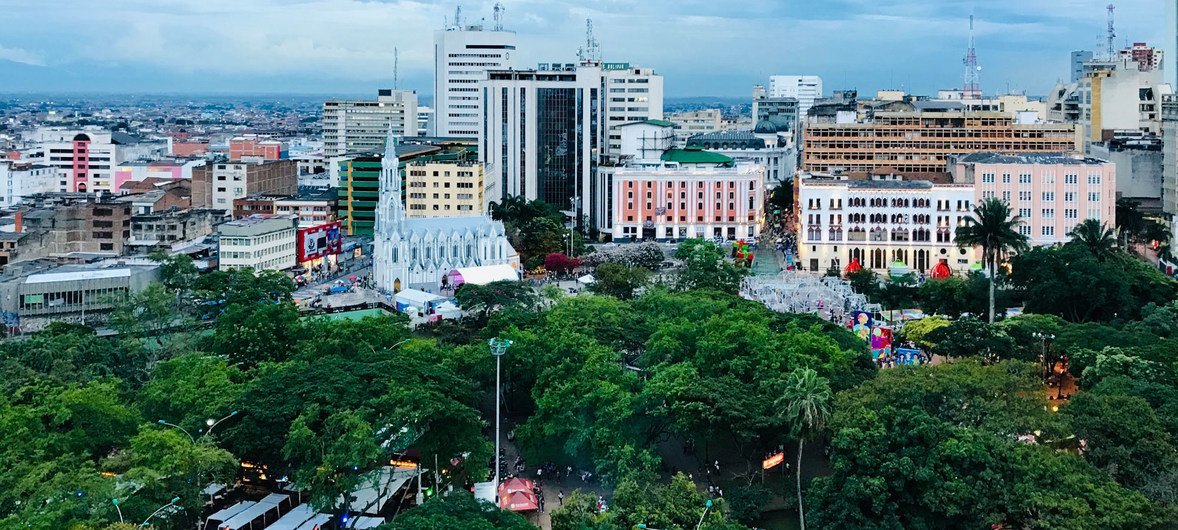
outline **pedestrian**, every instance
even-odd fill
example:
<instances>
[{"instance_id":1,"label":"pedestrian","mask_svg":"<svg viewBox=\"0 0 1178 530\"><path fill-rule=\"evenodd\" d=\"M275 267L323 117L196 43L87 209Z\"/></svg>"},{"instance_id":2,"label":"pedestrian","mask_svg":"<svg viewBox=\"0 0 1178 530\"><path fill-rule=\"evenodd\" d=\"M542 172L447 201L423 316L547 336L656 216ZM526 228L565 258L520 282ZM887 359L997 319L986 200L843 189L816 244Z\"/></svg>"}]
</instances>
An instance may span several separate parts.
<instances>
[{"instance_id":1,"label":"pedestrian","mask_svg":"<svg viewBox=\"0 0 1178 530\"><path fill-rule=\"evenodd\" d=\"M560 490L558 494L558 500L560 505L562 506L564 497L563 490Z\"/></svg>"}]
</instances>

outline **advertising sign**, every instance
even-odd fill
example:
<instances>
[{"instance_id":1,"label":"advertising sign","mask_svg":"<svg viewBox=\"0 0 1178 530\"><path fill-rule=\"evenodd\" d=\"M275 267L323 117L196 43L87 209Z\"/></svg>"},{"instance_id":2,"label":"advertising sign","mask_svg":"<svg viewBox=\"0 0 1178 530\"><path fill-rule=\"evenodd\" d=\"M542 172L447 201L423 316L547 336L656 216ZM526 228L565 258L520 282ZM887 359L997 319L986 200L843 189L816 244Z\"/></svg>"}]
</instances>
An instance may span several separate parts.
<instances>
[{"instance_id":1,"label":"advertising sign","mask_svg":"<svg viewBox=\"0 0 1178 530\"><path fill-rule=\"evenodd\" d=\"M342 250L342 234L340 221L298 230L297 237L298 261L303 262L324 257L330 255L339 254Z\"/></svg>"},{"instance_id":2,"label":"advertising sign","mask_svg":"<svg viewBox=\"0 0 1178 530\"><path fill-rule=\"evenodd\" d=\"M762 468L766 470L770 469L782 463L784 459L784 452L779 452L763 460L762 464Z\"/></svg>"}]
</instances>

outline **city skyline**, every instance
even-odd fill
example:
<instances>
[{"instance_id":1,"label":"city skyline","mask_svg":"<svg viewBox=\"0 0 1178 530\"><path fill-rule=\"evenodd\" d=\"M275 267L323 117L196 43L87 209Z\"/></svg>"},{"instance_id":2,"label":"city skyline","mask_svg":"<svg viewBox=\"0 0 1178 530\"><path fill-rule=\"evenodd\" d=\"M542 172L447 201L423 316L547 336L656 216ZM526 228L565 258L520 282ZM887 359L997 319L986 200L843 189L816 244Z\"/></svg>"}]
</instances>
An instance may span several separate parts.
<instances>
[{"instance_id":1,"label":"city skyline","mask_svg":"<svg viewBox=\"0 0 1178 530\"><path fill-rule=\"evenodd\" d=\"M977 15L977 45L985 94L1011 91L1043 96L1057 80L1068 80L1068 53L1078 49L1095 49L1106 25L1103 0L1048 0L1027 4L1010 0L937 2L840 0L814 5L792 0L721 5L702 1L638 3L610 0L586 8L567 1L506 0L504 27L519 34L519 64L529 68L539 62L573 62L584 39L585 18L592 18L604 60L652 67L665 77L668 97L742 96L774 74L817 74L826 80L826 90L902 88L918 94L961 85L970 9ZM252 93L368 93L393 84L394 47L399 51L399 87L432 96L433 32L454 18L455 2L318 0L288 4L278 0L228 1L175 1L163 6L141 0L117 1L97 12L73 0L78 10L12 0L0 0L9 23L0 39L0 76L6 79L1 92ZM1148 0L1117 5L1117 46L1141 40L1166 49L1164 26L1154 22L1165 12L1162 0ZM462 2L464 23L491 22L492 0ZM50 16L55 24L37 23Z\"/></svg>"}]
</instances>

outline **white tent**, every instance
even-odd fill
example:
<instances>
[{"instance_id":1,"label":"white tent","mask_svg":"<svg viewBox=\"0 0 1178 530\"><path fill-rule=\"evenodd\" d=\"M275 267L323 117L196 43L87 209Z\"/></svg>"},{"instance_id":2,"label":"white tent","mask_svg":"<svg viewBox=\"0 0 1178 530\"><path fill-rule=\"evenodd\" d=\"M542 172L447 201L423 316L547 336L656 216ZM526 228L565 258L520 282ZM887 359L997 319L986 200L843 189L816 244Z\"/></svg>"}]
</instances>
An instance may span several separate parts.
<instances>
[{"instance_id":1,"label":"white tent","mask_svg":"<svg viewBox=\"0 0 1178 530\"><path fill-rule=\"evenodd\" d=\"M595 283L595 278L591 275L587 274L577 279L577 281L582 284L589 285Z\"/></svg>"},{"instance_id":2,"label":"white tent","mask_svg":"<svg viewBox=\"0 0 1178 530\"><path fill-rule=\"evenodd\" d=\"M464 283L468 283L478 285L485 285L492 282L505 280L510 281L519 281L519 275L515 268L510 265L491 265L487 266L454 269L448 273L449 282L452 287L456 287Z\"/></svg>"},{"instance_id":3,"label":"white tent","mask_svg":"<svg viewBox=\"0 0 1178 530\"><path fill-rule=\"evenodd\" d=\"M412 289L405 289L395 294L395 302L398 308L403 305L422 309L427 308L432 303L443 300L446 298L423 291Z\"/></svg>"}]
</instances>

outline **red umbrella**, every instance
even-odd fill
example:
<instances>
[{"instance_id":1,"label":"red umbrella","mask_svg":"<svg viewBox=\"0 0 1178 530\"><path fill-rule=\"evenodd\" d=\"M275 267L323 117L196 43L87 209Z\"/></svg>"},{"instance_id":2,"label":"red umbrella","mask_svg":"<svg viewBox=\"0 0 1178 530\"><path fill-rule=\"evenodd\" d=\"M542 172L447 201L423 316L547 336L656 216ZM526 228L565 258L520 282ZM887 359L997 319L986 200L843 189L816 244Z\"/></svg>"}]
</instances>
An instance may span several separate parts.
<instances>
[{"instance_id":1,"label":"red umbrella","mask_svg":"<svg viewBox=\"0 0 1178 530\"><path fill-rule=\"evenodd\" d=\"M851 261L844 269L844 273L848 274L857 272L862 270L862 266L857 258Z\"/></svg>"},{"instance_id":2,"label":"red umbrella","mask_svg":"<svg viewBox=\"0 0 1178 530\"><path fill-rule=\"evenodd\" d=\"M951 276L952 272L948 266L944 261L941 261L930 270L930 277L934 279L945 279Z\"/></svg>"},{"instance_id":3,"label":"red umbrella","mask_svg":"<svg viewBox=\"0 0 1178 530\"><path fill-rule=\"evenodd\" d=\"M504 509L517 512L528 511L533 511L538 509L538 505L535 497L532 493L519 491L512 493L506 496L501 496L500 499L501 508Z\"/></svg>"}]
</instances>

